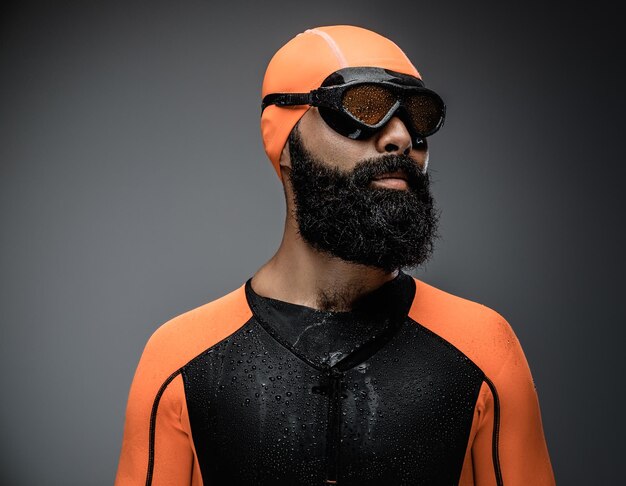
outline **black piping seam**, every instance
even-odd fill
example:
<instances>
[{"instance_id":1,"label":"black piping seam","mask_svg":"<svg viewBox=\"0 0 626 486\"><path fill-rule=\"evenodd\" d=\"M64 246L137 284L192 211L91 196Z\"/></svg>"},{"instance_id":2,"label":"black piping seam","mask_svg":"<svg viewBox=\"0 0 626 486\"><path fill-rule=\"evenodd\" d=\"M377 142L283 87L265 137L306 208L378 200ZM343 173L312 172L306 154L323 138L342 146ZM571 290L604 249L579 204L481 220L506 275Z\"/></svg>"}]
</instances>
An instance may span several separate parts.
<instances>
[{"instance_id":1,"label":"black piping seam","mask_svg":"<svg viewBox=\"0 0 626 486\"><path fill-rule=\"evenodd\" d=\"M494 422L492 444L492 456L496 480L498 486L503 486L503 483L499 460L498 443L500 416L499 398L495 386L492 381L485 376L484 378L491 390L494 400Z\"/></svg>"},{"instance_id":2,"label":"black piping seam","mask_svg":"<svg viewBox=\"0 0 626 486\"><path fill-rule=\"evenodd\" d=\"M464 356L476 369L480 371L483 376L483 378L490 388L494 399L494 425L492 443L492 456L497 486L503 486L502 476L500 467L498 447L499 428L500 416L499 398L494 384L486 375L478 365L466 355L461 350L445 339L413 319L409 316L412 321L421 328L441 341Z\"/></svg>"},{"instance_id":3,"label":"black piping seam","mask_svg":"<svg viewBox=\"0 0 626 486\"><path fill-rule=\"evenodd\" d=\"M460 349L450 342L430 329L418 322L409 315L408 318L420 329L438 340L450 349L463 356L482 376L484 381L486 381L491 389L494 396L495 410L494 419L499 425L499 403L495 387L491 381L486 376L483 370L470 358ZM492 441L493 449L493 459L495 472L496 476L497 486L503 486L499 463L497 445L498 432L496 426L494 428L494 440Z\"/></svg>"},{"instance_id":4,"label":"black piping seam","mask_svg":"<svg viewBox=\"0 0 626 486\"><path fill-rule=\"evenodd\" d=\"M193 362L199 359L221 343L227 342L230 337L244 328L249 324L254 321L251 316L247 321L232 333L203 351L172 373L163 383L155 396L150 417L149 436L149 450L148 465L146 479L146 486L151 486L152 482L154 467L155 433L156 431L156 417L161 397L171 382L175 379L177 375L181 374L185 367L189 366Z\"/></svg>"},{"instance_id":5,"label":"black piping seam","mask_svg":"<svg viewBox=\"0 0 626 486\"><path fill-rule=\"evenodd\" d=\"M149 449L148 466L146 480L146 486L151 486L154 467L154 456L156 424L156 416L160 400L168 385L172 382L175 377L181 373L183 367L181 367L166 379L159 389L155 397L152 408L150 419L149 442Z\"/></svg>"}]
</instances>

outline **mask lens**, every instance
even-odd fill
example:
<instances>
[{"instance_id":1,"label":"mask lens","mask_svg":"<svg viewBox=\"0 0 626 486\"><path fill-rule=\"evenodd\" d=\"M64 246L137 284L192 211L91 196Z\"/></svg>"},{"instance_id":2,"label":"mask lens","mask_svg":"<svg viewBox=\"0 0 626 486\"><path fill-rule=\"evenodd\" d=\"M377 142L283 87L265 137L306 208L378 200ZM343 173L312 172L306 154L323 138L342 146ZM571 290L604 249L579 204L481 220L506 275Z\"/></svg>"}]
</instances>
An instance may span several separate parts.
<instances>
[{"instance_id":1,"label":"mask lens","mask_svg":"<svg viewBox=\"0 0 626 486\"><path fill-rule=\"evenodd\" d=\"M375 125L381 121L394 106L397 100L393 93L381 86L370 84L362 84L346 89L343 95L342 102L344 109L361 122L367 125Z\"/></svg>"},{"instance_id":2,"label":"mask lens","mask_svg":"<svg viewBox=\"0 0 626 486\"><path fill-rule=\"evenodd\" d=\"M405 100L405 107L411 118L415 129L421 136L428 136L438 128L443 114L443 108L439 100L435 97L431 95L422 93L408 96Z\"/></svg>"}]
</instances>

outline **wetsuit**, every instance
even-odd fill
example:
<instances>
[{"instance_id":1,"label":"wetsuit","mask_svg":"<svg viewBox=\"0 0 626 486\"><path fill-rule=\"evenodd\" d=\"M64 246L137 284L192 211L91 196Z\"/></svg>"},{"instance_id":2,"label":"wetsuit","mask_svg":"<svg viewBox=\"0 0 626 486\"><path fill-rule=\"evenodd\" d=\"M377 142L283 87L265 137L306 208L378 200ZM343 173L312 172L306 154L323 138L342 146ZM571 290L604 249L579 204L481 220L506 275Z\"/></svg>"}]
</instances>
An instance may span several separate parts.
<instances>
[{"instance_id":1,"label":"wetsuit","mask_svg":"<svg viewBox=\"0 0 626 486\"><path fill-rule=\"evenodd\" d=\"M413 485L540 486L555 484L544 436L536 391L521 345L504 317L483 305L454 296L401 272L396 278L363 297L350 312L326 312L257 295L248 282L219 299L182 314L161 326L148 341L131 386L116 485L347 485Z\"/></svg>"}]
</instances>

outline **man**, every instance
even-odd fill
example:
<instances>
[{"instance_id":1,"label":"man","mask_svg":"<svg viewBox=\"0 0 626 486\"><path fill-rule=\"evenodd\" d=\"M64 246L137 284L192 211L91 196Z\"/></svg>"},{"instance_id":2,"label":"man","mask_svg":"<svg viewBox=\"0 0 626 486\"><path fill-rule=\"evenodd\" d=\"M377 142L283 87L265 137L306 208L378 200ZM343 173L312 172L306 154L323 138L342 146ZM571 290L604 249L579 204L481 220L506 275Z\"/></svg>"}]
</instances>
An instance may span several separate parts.
<instances>
[{"instance_id":1,"label":"man","mask_svg":"<svg viewBox=\"0 0 626 486\"><path fill-rule=\"evenodd\" d=\"M239 288L222 297L170 320L155 332L144 349L130 392L116 485L282 484L287 485L554 485L554 479L544 438L536 390L520 344L506 320L494 310L439 290L401 271L427 261L437 234L437 216L429 188L427 138L442 126L446 108L439 95L425 87L417 70L395 43L371 31L349 25L309 29L283 46L270 61L263 84L262 132L266 151L284 187L287 209L283 239L276 254Z\"/></svg>"}]
</instances>

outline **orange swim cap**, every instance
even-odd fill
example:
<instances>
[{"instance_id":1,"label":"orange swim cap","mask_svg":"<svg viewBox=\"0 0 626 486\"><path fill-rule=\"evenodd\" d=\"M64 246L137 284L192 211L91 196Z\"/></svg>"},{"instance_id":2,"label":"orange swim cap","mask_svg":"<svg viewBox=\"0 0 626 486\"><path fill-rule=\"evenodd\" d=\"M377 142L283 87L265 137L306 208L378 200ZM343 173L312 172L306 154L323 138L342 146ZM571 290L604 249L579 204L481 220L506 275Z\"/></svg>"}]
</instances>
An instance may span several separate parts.
<instances>
[{"instance_id":1,"label":"orange swim cap","mask_svg":"<svg viewBox=\"0 0 626 486\"><path fill-rule=\"evenodd\" d=\"M271 93L306 93L320 86L324 79L337 70L347 67L378 67L421 78L420 74L400 48L390 40L372 31L354 26L340 25L313 28L299 34L278 50L271 60L265 73L262 90L262 98ZM271 104L263 112L261 119L261 130L265 150L278 176L282 180L279 163L280 156L291 131L298 121L310 107L308 105L279 107Z\"/></svg>"}]
</instances>

